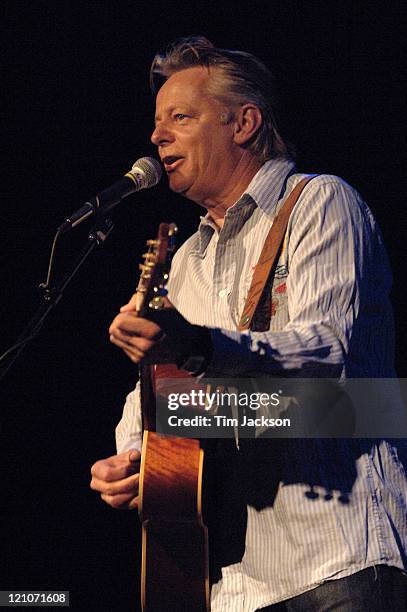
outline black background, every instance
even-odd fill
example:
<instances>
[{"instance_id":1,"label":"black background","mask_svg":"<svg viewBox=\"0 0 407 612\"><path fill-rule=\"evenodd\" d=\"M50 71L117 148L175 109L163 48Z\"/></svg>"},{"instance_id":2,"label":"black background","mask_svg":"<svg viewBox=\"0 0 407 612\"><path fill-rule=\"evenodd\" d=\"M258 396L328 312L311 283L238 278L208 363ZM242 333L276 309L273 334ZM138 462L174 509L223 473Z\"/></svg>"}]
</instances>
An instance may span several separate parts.
<instances>
[{"instance_id":1,"label":"black background","mask_svg":"<svg viewBox=\"0 0 407 612\"><path fill-rule=\"evenodd\" d=\"M41 0L33 2L2 2L0 19L4 27L1 83L6 99L2 136L4 155L2 178L1 352L10 346L38 306L37 285L44 280L53 233L65 216L128 170L136 158L155 153L149 139L154 108L148 88L148 70L155 51L180 36L203 33L220 47L244 49L259 56L272 68L280 86L280 121L287 137L296 144L300 169L305 171L328 172L342 176L362 193L381 224L395 275L393 296L397 326L397 362L399 375L406 375L404 286L405 234L405 119L402 91L402 43L405 32L401 3L279 1L259 3L190 2L144 3L135 1ZM88 487L90 465L97 459L114 453L113 431L121 413L123 398L135 382L134 366L108 341L107 328L120 305L126 302L136 283L138 262L146 239L153 236L160 220L176 220L183 239L194 230L201 211L197 206L170 193L164 180L156 189L131 196L115 214L116 228L103 249L85 265L35 341L22 354L2 384L1 403L1 589L70 589L72 610L138 610L138 530L136 514L108 509ZM60 277L86 237L86 226L61 241L56 271Z\"/></svg>"}]
</instances>

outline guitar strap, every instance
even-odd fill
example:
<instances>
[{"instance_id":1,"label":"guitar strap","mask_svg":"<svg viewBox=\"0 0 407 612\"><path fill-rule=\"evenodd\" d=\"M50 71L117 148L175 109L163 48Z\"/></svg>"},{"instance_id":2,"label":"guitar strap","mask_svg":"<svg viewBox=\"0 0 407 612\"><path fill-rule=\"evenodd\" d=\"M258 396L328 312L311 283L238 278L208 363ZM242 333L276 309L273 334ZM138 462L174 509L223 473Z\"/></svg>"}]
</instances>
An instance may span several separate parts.
<instances>
[{"instance_id":1,"label":"guitar strap","mask_svg":"<svg viewBox=\"0 0 407 612\"><path fill-rule=\"evenodd\" d=\"M244 331L250 329L254 331L267 331L270 325L271 315L271 287L273 282L276 265L281 252L290 215L304 188L316 175L309 175L300 181L290 193L275 218L268 234L258 261L256 265L248 295L238 326L238 331Z\"/></svg>"}]
</instances>

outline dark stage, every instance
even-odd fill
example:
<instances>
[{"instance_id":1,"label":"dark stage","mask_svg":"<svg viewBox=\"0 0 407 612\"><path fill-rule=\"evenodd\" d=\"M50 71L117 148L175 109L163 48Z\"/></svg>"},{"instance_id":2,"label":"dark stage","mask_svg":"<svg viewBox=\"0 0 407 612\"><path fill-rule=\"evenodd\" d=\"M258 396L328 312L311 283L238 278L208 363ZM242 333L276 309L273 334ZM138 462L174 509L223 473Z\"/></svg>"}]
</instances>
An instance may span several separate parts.
<instances>
[{"instance_id":1,"label":"dark stage","mask_svg":"<svg viewBox=\"0 0 407 612\"><path fill-rule=\"evenodd\" d=\"M148 86L148 70L155 52L177 37L201 33L221 47L243 49L261 57L273 70L279 86L279 118L283 131L296 146L300 170L341 175L361 192L381 225L394 270L393 300L396 314L398 375L407 376L404 281L405 255L405 117L402 88L402 48L405 35L402 3L276 1L259 3L192 2L161 5L152 1L24 1L3 2L2 86L7 98L3 129L3 161L1 353L11 346L40 303L37 286L44 281L53 234L66 215L127 171L138 157L156 154L149 139L155 110ZM2 565L0 581L1 590L70 590L71 610L138 610L139 531L137 513L108 509L89 488L90 467L95 460L114 454L114 428L121 415L123 400L136 381L136 369L108 340L108 324L136 287L139 260L146 239L153 237L161 220L176 221L183 240L195 230L202 210L170 192L164 179L158 187L131 196L114 213L115 229L103 248L84 265L39 335L20 356L3 381L1 392L1 479ZM87 222L59 242L55 272L60 278L86 238Z\"/></svg>"}]
</instances>

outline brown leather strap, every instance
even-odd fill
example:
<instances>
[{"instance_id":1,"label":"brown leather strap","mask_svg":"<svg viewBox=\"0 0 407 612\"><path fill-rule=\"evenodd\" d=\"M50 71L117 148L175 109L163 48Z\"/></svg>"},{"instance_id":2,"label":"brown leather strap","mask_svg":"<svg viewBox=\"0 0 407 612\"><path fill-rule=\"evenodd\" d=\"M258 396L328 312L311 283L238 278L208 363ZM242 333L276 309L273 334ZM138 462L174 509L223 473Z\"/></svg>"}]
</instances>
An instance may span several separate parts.
<instances>
[{"instance_id":1,"label":"brown leather strap","mask_svg":"<svg viewBox=\"0 0 407 612\"><path fill-rule=\"evenodd\" d=\"M283 243L288 222L290 215L302 192L307 183L318 175L309 175L298 183L289 195L275 218L268 234L259 259L254 271L251 285L242 315L239 322L238 331L244 331L250 328L258 305L266 285L277 262Z\"/></svg>"}]
</instances>

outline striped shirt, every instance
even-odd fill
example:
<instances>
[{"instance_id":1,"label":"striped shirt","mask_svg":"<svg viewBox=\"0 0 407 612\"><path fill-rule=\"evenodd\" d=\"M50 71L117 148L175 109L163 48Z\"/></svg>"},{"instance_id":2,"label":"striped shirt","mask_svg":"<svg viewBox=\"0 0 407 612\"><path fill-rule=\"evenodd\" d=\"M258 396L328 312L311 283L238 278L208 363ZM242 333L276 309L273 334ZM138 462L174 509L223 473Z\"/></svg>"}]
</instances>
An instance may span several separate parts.
<instances>
[{"instance_id":1,"label":"striped shirt","mask_svg":"<svg viewBox=\"0 0 407 612\"><path fill-rule=\"evenodd\" d=\"M295 173L293 164L285 160L266 161L236 204L227 210L223 228L219 231L208 216L202 219L198 231L185 242L174 258L169 285L169 299L189 322L210 327L215 351L207 374L222 376L281 374L294 370L331 377L393 377L393 325L389 298L391 276L381 236L369 209L354 189L337 177L323 174L307 184L290 217L283 249L278 262L272 290L272 317L269 332L236 332L258 258L274 218L289 193L305 175ZM400 440L285 439L251 449L253 495L247 494L245 546L240 557L224 564L219 579L212 585L211 612L250 612L305 592L330 579L337 579L379 563L404 568L407 548L407 485L401 454L407 451ZM140 447L141 422L137 389L129 395L116 434L118 452ZM229 533L233 517L225 517L225 533ZM227 500L218 500L220 507L227 508Z\"/></svg>"}]
</instances>

